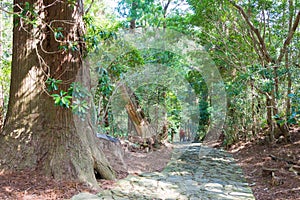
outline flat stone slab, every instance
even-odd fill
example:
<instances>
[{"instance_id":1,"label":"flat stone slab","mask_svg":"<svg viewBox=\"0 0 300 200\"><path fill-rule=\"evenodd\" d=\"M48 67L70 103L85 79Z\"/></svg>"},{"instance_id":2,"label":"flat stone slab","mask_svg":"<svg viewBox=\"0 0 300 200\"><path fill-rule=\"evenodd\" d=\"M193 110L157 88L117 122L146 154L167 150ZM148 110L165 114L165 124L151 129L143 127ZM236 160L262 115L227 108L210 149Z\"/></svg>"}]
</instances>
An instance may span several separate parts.
<instances>
[{"instance_id":1,"label":"flat stone slab","mask_svg":"<svg viewBox=\"0 0 300 200\"><path fill-rule=\"evenodd\" d=\"M209 199L218 200L216 199L229 200L255 200L253 194L244 177L241 168L236 163L231 155L221 150L205 147L198 143L190 144L175 144L172 157L166 168L162 172L144 173L137 176L131 175L124 179L119 181L113 189L104 191L98 194L97 199L112 199L116 200L129 199L145 199L169 200L173 199L180 200L186 200L199 199L204 200Z\"/></svg>"},{"instance_id":2,"label":"flat stone slab","mask_svg":"<svg viewBox=\"0 0 300 200\"><path fill-rule=\"evenodd\" d=\"M99 196L93 194L87 193L82 193L78 194L72 197L71 200L88 200L86 199L93 200L98 200L99 198Z\"/></svg>"}]
</instances>

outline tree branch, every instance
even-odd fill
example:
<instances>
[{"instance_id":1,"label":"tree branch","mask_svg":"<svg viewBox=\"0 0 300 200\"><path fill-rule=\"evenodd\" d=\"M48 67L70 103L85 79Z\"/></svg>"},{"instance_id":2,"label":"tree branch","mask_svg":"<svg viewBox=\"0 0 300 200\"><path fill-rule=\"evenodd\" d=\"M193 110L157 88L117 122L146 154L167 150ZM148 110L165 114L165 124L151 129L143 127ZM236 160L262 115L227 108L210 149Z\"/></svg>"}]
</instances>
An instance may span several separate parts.
<instances>
[{"instance_id":1,"label":"tree branch","mask_svg":"<svg viewBox=\"0 0 300 200\"><path fill-rule=\"evenodd\" d=\"M86 15L90 10L93 4L94 4L94 0L92 0L92 1L87 9L84 14Z\"/></svg>"},{"instance_id":2,"label":"tree branch","mask_svg":"<svg viewBox=\"0 0 300 200\"><path fill-rule=\"evenodd\" d=\"M279 63L281 62L284 55L286 51L289 44L290 44L296 30L299 24L300 18L300 11L298 11L298 12L292 27L289 31L288 35L285 41L284 42L282 49L280 50L280 54L277 60L278 64Z\"/></svg>"},{"instance_id":3,"label":"tree branch","mask_svg":"<svg viewBox=\"0 0 300 200\"><path fill-rule=\"evenodd\" d=\"M4 8L0 6L0 11L2 11L8 14L13 14L11 15L15 14L15 13L4 9Z\"/></svg>"},{"instance_id":4,"label":"tree branch","mask_svg":"<svg viewBox=\"0 0 300 200\"><path fill-rule=\"evenodd\" d=\"M246 22L249 26L252 32L254 32L256 36L258 39L260 46L260 50L262 53L262 54L267 62L271 62L273 61L268 52L263 38L262 38L258 29L253 25L245 11L241 6L236 4L234 1L230 0L228 1L239 11Z\"/></svg>"},{"instance_id":5,"label":"tree branch","mask_svg":"<svg viewBox=\"0 0 300 200\"><path fill-rule=\"evenodd\" d=\"M168 1L164 7L163 10L164 8L164 18L165 16L165 15L167 12L168 7L171 2L171 0L168 0Z\"/></svg>"},{"instance_id":6,"label":"tree branch","mask_svg":"<svg viewBox=\"0 0 300 200\"><path fill-rule=\"evenodd\" d=\"M258 50L259 45L257 39L254 37L253 32L249 31L249 34L251 39L253 43L253 47L259 58L262 64L264 65L263 62L264 64L264 60L259 49Z\"/></svg>"}]
</instances>

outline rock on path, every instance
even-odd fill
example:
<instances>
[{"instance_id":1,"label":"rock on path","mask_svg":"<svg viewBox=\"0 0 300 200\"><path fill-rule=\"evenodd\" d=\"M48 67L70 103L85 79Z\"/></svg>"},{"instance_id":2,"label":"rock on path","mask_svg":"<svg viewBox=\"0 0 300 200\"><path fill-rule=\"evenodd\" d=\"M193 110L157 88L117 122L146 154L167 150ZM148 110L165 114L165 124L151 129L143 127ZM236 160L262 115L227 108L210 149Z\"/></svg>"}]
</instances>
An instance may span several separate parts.
<instances>
[{"instance_id":1,"label":"rock on path","mask_svg":"<svg viewBox=\"0 0 300 200\"><path fill-rule=\"evenodd\" d=\"M117 182L116 187L110 190L105 190L98 194L98 199L113 200L125 200L129 199L136 200L144 199L171 200L204 200L211 199L215 200L219 199L226 200L253 200L255 199L251 190L244 178L241 168L237 166L231 155L223 151L216 149L201 146L200 144L195 143L193 144L178 144L174 145L174 151L171 160L162 172L146 173L138 175L130 175L126 178ZM81 194L73 196L72 200L87 199ZM94 195L93 199L97 199Z\"/></svg>"}]
</instances>

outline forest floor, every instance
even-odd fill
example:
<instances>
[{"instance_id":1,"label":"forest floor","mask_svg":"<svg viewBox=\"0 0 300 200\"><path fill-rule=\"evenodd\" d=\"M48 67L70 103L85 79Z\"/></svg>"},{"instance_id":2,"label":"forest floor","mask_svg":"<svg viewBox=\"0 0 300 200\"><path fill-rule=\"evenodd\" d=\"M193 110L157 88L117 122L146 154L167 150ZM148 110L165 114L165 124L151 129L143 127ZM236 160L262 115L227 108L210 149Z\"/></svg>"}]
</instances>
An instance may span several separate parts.
<instances>
[{"instance_id":1,"label":"forest floor","mask_svg":"<svg viewBox=\"0 0 300 200\"><path fill-rule=\"evenodd\" d=\"M300 165L300 134L299 130L295 130L292 134L293 142L288 144L265 145L259 142L243 143L236 145L229 150L242 168L245 176L254 193L256 200L292 200L300 199L300 176L293 172L291 162ZM83 192L97 193L97 191L93 191L83 184L67 181L55 181L32 171L24 171L19 173L0 172L0 199L18 200L59 199L69 199L74 195ZM127 152L125 159L128 169L131 174L138 174L142 172L150 172L161 171L166 165L170 159L172 151L172 146L168 145L165 147L148 153L138 152ZM275 178L262 176L262 168L266 168L274 170L274 174ZM103 189L114 187L114 181L98 181ZM278 159L273 160L270 155Z\"/></svg>"},{"instance_id":2,"label":"forest floor","mask_svg":"<svg viewBox=\"0 0 300 200\"><path fill-rule=\"evenodd\" d=\"M87 192L95 194L98 192L92 190L85 185L79 183L68 181L56 181L46 177L34 171L24 171L16 173L6 172L0 172L0 200L48 200L69 199L78 193ZM131 174L138 174L144 172L149 172L162 171L170 159L172 151L171 145L167 145L149 153L137 152L131 152L127 151L125 155L124 160L128 167L128 172ZM101 188L106 189L114 186L115 181L98 180ZM123 178L124 174L119 174L118 177Z\"/></svg>"},{"instance_id":3,"label":"forest floor","mask_svg":"<svg viewBox=\"0 0 300 200\"><path fill-rule=\"evenodd\" d=\"M247 181L251 187L255 197L258 200L300 200L300 129L296 129L291 132L292 139L292 143L266 144L260 140L250 143L241 143L236 145L229 150L242 168ZM267 173L271 171L271 175Z\"/></svg>"}]
</instances>

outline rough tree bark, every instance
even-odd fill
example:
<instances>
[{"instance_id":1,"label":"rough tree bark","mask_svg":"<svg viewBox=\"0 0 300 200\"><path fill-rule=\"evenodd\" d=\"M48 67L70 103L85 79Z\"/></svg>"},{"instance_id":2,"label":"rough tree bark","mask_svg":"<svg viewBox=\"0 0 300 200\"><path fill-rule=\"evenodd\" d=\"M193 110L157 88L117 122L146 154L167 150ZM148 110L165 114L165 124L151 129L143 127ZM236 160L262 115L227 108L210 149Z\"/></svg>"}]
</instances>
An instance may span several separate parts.
<instances>
[{"instance_id":1,"label":"rough tree bark","mask_svg":"<svg viewBox=\"0 0 300 200\"><path fill-rule=\"evenodd\" d=\"M137 98L135 97L133 92L123 84L121 82L120 87L121 96L125 103L126 103L125 108L127 112L130 121L129 125L133 125L135 132L136 130L137 135L141 136L143 138L151 137L155 134L151 125L145 116L143 110L139 107Z\"/></svg>"},{"instance_id":2,"label":"rough tree bark","mask_svg":"<svg viewBox=\"0 0 300 200\"><path fill-rule=\"evenodd\" d=\"M45 80L49 77L62 80L61 88L65 91L76 78L78 73L84 71L82 59L84 48L82 41L84 30L82 18L83 10L83 0L72 1L14 0L14 12L26 14L26 18L14 17L12 75L8 110L2 134L0 136L0 169L21 170L28 168L38 170L55 179L74 180L85 182L97 188L98 187L94 172L95 169L104 179L114 179L114 174L101 149L95 136L92 125L88 124L89 120L81 121L68 109L54 105L53 99L45 91ZM38 14L37 18L24 10L28 4ZM37 19L38 25L27 24L25 18L32 19ZM63 37L55 37L55 30L61 29Z\"/></svg>"}]
</instances>

